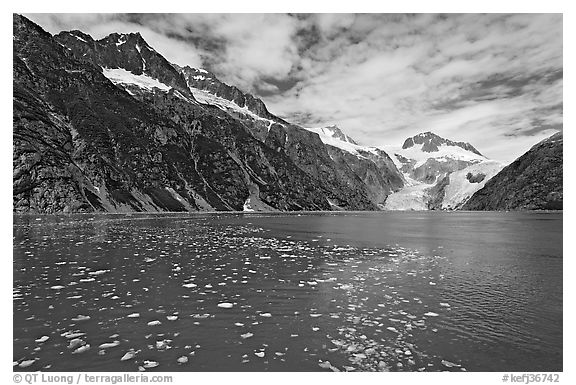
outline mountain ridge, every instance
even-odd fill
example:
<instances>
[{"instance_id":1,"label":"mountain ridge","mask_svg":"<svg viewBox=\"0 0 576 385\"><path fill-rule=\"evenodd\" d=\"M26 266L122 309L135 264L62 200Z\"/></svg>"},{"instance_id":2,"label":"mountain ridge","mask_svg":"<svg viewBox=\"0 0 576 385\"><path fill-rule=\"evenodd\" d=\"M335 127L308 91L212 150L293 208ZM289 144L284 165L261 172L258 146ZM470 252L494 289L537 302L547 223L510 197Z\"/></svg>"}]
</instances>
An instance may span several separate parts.
<instances>
[{"instance_id":1,"label":"mountain ridge","mask_svg":"<svg viewBox=\"0 0 576 385\"><path fill-rule=\"evenodd\" d=\"M14 208L15 212L142 211L251 210L256 207L284 210L329 210L333 207L356 210L373 210L378 208L370 198L369 189L348 165L333 161L319 136L276 117L258 132L255 128L260 119L247 114L196 100L183 75L144 41L140 34L112 34L97 41L78 31L64 32L52 36L24 17L14 15L15 100L14 105ZM50 131L33 131L36 124L22 115L24 105L20 99L25 94L19 89L26 89L40 98L34 113L54 111L60 116L56 125L66 138L65 157L74 156L79 167L71 166L67 159L57 168L47 169L44 155L50 151L43 143L50 139ZM76 176L60 172L73 167ZM77 75L91 73L91 80ZM41 31L38 36L30 35L31 30ZM31 145L34 149L31 156L26 155ZM38 60L46 55L52 60ZM144 108L147 113L135 113ZM29 137L19 137L25 131ZM53 196L45 195L50 189Z\"/></svg>"},{"instance_id":2,"label":"mountain ridge","mask_svg":"<svg viewBox=\"0 0 576 385\"><path fill-rule=\"evenodd\" d=\"M407 191L418 206L430 209L460 209L469 198L483 195L501 165L489 160L469 143L451 141L429 131L407 138L401 146L370 147L361 145L335 125L317 128L300 127L270 113L262 100L220 80L212 73L203 69L172 64L147 43L139 33L113 33L99 40L77 30L61 32L54 37L23 16L14 15L13 149L13 195L15 212L160 211L231 210L369 210L386 209L389 202L395 201L396 207L402 208L401 191ZM559 158L561 171L562 141L550 138L529 151L551 146L554 180L553 196L544 207L556 207L562 200L562 184L557 172ZM525 178L544 178L533 170ZM508 177L506 183L516 189L521 187ZM541 203L521 207L541 208Z\"/></svg>"},{"instance_id":3,"label":"mountain ridge","mask_svg":"<svg viewBox=\"0 0 576 385\"><path fill-rule=\"evenodd\" d=\"M436 134L429 131L427 131L418 134L412 137L406 139L402 146L402 149L406 149L420 144L422 145L421 150L425 152L439 152L439 147L443 145L459 147L465 150L473 153L480 156L483 156L476 148L469 143L465 142L455 142L451 140L446 139Z\"/></svg>"},{"instance_id":4,"label":"mountain ridge","mask_svg":"<svg viewBox=\"0 0 576 385\"><path fill-rule=\"evenodd\" d=\"M513 162L505 167L470 198L463 207L464 210L557 210L563 208L563 132L560 131L534 145L525 153L519 157Z\"/></svg>"}]
</instances>

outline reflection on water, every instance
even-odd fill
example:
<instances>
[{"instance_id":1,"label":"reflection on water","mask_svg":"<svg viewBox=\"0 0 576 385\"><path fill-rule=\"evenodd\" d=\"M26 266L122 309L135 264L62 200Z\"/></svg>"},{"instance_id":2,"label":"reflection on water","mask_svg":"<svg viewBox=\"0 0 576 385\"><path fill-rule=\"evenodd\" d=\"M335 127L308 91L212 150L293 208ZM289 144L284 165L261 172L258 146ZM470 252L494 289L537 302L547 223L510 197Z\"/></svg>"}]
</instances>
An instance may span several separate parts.
<instances>
[{"instance_id":1,"label":"reflection on water","mask_svg":"<svg viewBox=\"0 0 576 385\"><path fill-rule=\"evenodd\" d=\"M539 213L350 213L346 214L158 215L99 215L14 217L14 370L155 371L389 371L562 371L562 214Z\"/></svg>"}]
</instances>

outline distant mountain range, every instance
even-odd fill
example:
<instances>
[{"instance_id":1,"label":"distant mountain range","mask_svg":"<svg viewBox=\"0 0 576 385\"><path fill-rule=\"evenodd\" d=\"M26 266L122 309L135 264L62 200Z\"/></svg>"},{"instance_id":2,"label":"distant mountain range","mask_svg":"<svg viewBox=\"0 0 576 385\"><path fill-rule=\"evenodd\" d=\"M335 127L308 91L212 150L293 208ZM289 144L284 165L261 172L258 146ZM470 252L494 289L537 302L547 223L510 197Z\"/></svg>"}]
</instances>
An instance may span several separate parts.
<instances>
[{"instance_id":1,"label":"distant mountain range","mask_svg":"<svg viewBox=\"0 0 576 385\"><path fill-rule=\"evenodd\" d=\"M237 210L242 211L282 210L458 209L559 208L562 200L562 142L534 147L529 153L546 151L542 167L554 168L550 189L533 187L526 179L539 178L538 167L507 167L498 174L503 165L489 160L470 144L448 140L427 131L406 140L401 147L363 147L337 127L304 128L272 115L261 100L221 81L212 73L203 69L178 66L167 61L137 33L112 34L98 41L80 31L62 32L54 36L24 17L14 14L13 187L13 212L22 213ZM534 194L516 194L528 184ZM515 199L492 198L504 191ZM529 158L540 161L541 156L534 155ZM536 197L547 193L543 201ZM516 173L523 182L517 184Z\"/></svg>"}]
</instances>

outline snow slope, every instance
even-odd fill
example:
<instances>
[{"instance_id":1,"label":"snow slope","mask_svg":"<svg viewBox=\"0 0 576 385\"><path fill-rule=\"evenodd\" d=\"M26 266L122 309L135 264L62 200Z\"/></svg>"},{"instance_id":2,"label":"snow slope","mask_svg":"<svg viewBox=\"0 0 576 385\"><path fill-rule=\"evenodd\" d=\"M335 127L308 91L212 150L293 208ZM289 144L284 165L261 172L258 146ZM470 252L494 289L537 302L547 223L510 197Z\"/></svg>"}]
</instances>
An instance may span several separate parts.
<instances>
[{"instance_id":1,"label":"snow slope","mask_svg":"<svg viewBox=\"0 0 576 385\"><path fill-rule=\"evenodd\" d=\"M453 172L449 176L450 183L445 187L445 195L442 204L442 209L452 209L460 207L464 203L477 191L483 187L487 181L499 172L505 166L497 161L489 160L483 162L477 163L469 166L459 171ZM471 183L467 177L468 173L472 174L474 176L480 174L480 173L485 175L484 179L479 183Z\"/></svg>"},{"instance_id":2,"label":"snow slope","mask_svg":"<svg viewBox=\"0 0 576 385\"><path fill-rule=\"evenodd\" d=\"M457 146L444 145L439 146L439 151L431 152L422 151L422 146L417 145L404 149L398 146L384 146L380 147L389 154L399 169L404 164L397 156L397 155L416 161L414 168L422 166L429 159L434 159L441 162L451 160L458 160L470 162L480 162L488 160L486 158Z\"/></svg>"},{"instance_id":3,"label":"snow slope","mask_svg":"<svg viewBox=\"0 0 576 385\"><path fill-rule=\"evenodd\" d=\"M330 127L323 127L319 128L305 128L306 130L317 133L320 137L321 141L325 144L333 146L341 149L361 158L366 158L358 152L361 151L370 152L376 155L379 155L376 148L372 147L362 146L354 143L354 141L349 137L344 135L347 140L345 141L338 137L338 133Z\"/></svg>"},{"instance_id":4,"label":"snow slope","mask_svg":"<svg viewBox=\"0 0 576 385\"><path fill-rule=\"evenodd\" d=\"M428 196L426 190L432 186L432 185L413 180L406 175L405 176L407 182L404 188L397 192L391 194L387 198L383 208L386 210L428 210L427 204Z\"/></svg>"},{"instance_id":5,"label":"snow slope","mask_svg":"<svg viewBox=\"0 0 576 385\"><path fill-rule=\"evenodd\" d=\"M104 76L111 80L115 84L124 84L135 85L141 88L151 91L155 88L157 88L163 91L167 92L172 88L165 84L145 74L137 75L133 74L133 73L122 68L103 68L103 72Z\"/></svg>"},{"instance_id":6,"label":"snow slope","mask_svg":"<svg viewBox=\"0 0 576 385\"><path fill-rule=\"evenodd\" d=\"M254 119L263 121L268 124L268 130L273 123L281 124L274 121L260 116L249 110L246 106L242 107L231 101L227 99L219 97L207 91L198 89L189 85L189 88L193 95L196 100L201 103L215 106L226 112L231 111L239 113L245 115L249 116Z\"/></svg>"}]
</instances>

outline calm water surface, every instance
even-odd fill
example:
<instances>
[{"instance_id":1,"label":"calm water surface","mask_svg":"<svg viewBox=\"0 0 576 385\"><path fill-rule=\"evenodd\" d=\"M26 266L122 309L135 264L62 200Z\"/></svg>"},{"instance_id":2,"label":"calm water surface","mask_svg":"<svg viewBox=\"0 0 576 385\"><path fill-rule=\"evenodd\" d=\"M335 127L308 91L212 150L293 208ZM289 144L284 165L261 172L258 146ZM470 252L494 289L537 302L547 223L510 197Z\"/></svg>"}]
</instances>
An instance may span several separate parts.
<instances>
[{"instance_id":1,"label":"calm water surface","mask_svg":"<svg viewBox=\"0 0 576 385\"><path fill-rule=\"evenodd\" d=\"M14 216L13 355L15 370L94 371L378 371L562 371L562 213L500 213L382 212L378 213L270 214L167 214L40 216Z\"/></svg>"}]
</instances>

